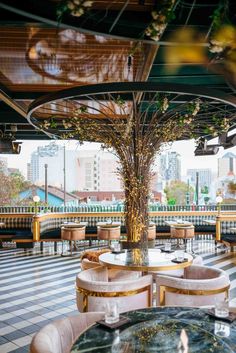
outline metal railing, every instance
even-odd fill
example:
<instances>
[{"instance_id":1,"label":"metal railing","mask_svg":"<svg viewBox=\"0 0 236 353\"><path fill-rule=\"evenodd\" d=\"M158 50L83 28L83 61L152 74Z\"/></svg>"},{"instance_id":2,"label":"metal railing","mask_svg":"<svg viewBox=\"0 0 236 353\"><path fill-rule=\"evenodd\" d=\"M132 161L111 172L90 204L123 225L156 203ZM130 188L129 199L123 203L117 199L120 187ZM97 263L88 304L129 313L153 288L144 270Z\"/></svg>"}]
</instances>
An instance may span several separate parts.
<instances>
[{"instance_id":1,"label":"metal railing","mask_svg":"<svg viewBox=\"0 0 236 353\"><path fill-rule=\"evenodd\" d=\"M57 212L61 212L65 213L70 212L99 213L104 212L124 212L124 205L120 204L114 205L110 205L92 204L94 205L89 205L67 206L38 206L37 213ZM163 205L149 204L149 212L162 211L164 212L173 211L217 211L217 205ZM0 206L0 213L35 213L35 206ZM220 206L222 211L236 211L236 204L224 204Z\"/></svg>"}]
</instances>

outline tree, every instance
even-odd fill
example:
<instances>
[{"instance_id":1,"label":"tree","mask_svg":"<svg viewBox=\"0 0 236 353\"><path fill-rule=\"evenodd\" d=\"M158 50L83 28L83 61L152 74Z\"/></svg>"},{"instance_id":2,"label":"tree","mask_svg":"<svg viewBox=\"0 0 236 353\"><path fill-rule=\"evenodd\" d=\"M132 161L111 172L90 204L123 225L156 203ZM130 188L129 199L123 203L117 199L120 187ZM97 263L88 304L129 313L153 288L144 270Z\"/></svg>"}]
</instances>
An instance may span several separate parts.
<instances>
[{"instance_id":1,"label":"tree","mask_svg":"<svg viewBox=\"0 0 236 353\"><path fill-rule=\"evenodd\" d=\"M205 195L204 200L205 205L207 205L210 200L210 197L206 196Z\"/></svg>"},{"instance_id":2,"label":"tree","mask_svg":"<svg viewBox=\"0 0 236 353\"><path fill-rule=\"evenodd\" d=\"M232 180L231 182L229 182L227 187L229 194L234 195L235 198L236 190L236 182L235 184Z\"/></svg>"},{"instance_id":3,"label":"tree","mask_svg":"<svg viewBox=\"0 0 236 353\"><path fill-rule=\"evenodd\" d=\"M186 87L181 85L156 84L152 82L120 82L77 87L73 87L41 98L30 105L28 113L28 118L34 126L43 131L50 137L103 143L105 148L112 149L121 162L119 172L122 178L125 192L125 219L128 241L132 243L143 243L147 241L147 234L149 222L148 213L148 202L150 191L150 181L156 153L161 150L163 144L182 139L197 138L218 134L228 130L234 122L229 111L227 116L226 111L231 110L234 103L225 97L222 101L211 92L189 87L186 95ZM185 202L185 198L178 197L178 202ZM213 103L217 97L218 104ZM208 130L204 131L207 125ZM186 187L184 192L188 192Z\"/></svg>"},{"instance_id":4,"label":"tree","mask_svg":"<svg viewBox=\"0 0 236 353\"><path fill-rule=\"evenodd\" d=\"M187 184L187 183L180 181L171 181L169 185L167 185L164 191L166 194L166 198L169 205L172 200L175 200L175 204L186 204L186 195L189 191L190 198L190 202L192 202L193 201L194 189Z\"/></svg>"},{"instance_id":5,"label":"tree","mask_svg":"<svg viewBox=\"0 0 236 353\"><path fill-rule=\"evenodd\" d=\"M21 173L13 173L9 175L8 175L4 172L4 168L1 167L2 166L2 162L0 162L0 200L1 205L13 205L18 204L18 198L19 192L24 190L29 184Z\"/></svg>"},{"instance_id":6,"label":"tree","mask_svg":"<svg viewBox=\"0 0 236 353\"><path fill-rule=\"evenodd\" d=\"M201 190L201 194L208 194L209 193L208 186L207 187L206 185L202 187Z\"/></svg>"}]
</instances>

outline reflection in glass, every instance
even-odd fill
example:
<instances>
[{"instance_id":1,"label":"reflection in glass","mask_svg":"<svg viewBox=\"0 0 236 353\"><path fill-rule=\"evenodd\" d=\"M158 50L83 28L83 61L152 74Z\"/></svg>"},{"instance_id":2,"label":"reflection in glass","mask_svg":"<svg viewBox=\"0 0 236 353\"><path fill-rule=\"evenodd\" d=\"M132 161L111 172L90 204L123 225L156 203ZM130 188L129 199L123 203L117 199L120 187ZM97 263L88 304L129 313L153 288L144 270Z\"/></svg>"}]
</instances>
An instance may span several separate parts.
<instances>
[{"instance_id":1,"label":"reflection in glass","mask_svg":"<svg viewBox=\"0 0 236 353\"><path fill-rule=\"evenodd\" d=\"M125 264L128 265L135 265L140 266L140 265L144 266L148 266L149 262L148 249L147 247L143 248L138 248L127 251L126 255L126 259Z\"/></svg>"},{"instance_id":2,"label":"reflection in glass","mask_svg":"<svg viewBox=\"0 0 236 353\"><path fill-rule=\"evenodd\" d=\"M216 335L220 337L229 337L230 335L230 325L224 322L220 321L216 321L215 324L214 331L215 335Z\"/></svg>"}]
</instances>

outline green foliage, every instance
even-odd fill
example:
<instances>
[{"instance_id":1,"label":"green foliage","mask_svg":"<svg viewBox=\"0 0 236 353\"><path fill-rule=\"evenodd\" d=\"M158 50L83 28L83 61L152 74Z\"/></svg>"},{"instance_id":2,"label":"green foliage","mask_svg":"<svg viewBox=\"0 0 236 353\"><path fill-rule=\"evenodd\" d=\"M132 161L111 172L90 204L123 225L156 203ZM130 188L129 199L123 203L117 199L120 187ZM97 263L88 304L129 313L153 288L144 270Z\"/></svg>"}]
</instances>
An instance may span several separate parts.
<instances>
[{"instance_id":1,"label":"green foliage","mask_svg":"<svg viewBox=\"0 0 236 353\"><path fill-rule=\"evenodd\" d=\"M228 0L221 0L218 5L218 6L214 11L212 16L209 17L212 18L212 31L215 31L219 29L224 23L228 23L230 22L228 16L229 3Z\"/></svg>"},{"instance_id":2,"label":"green foliage","mask_svg":"<svg viewBox=\"0 0 236 353\"><path fill-rule=\"evenodd\" d=\"M210 200L210 197L206 196L204 198L204 203L207 205Z\"/></svg>"},{"instance_id":3,"label":"green foliage","mask_svg":"<svg viewBox=\"0 0 236 353\"><path fill-rule=\"evenodd\" d=\"M167 201L168 205L176 205L176 199L170 198L172 199L168 199L168 203Z\"/></svg>"},{"instance_id":4,"label":"green foliage","mask_svg":"<svg viewBox=\"0 0 236 353\"><path fill-rule=\"evenodd\" d=\"M201 189L201 194L208 194L209 192L209 191L207 186L203 186Z\"/></svg>"},{"instance_id":5,"label":"green foliage","mask_svg":"<svg viewBox=\"0 0 236 353\"><path fill-rule=\"evenodd\" d=\"M176 201L176 204L185 204L186 202L186 194L189 193L190 197L190 202L194 201L193 200L194 193L194 189L187 184L187 183L180 181L171 181L169 185L167 185L164 191L165 192L168 204L169 204L169 201L174 200Z\"/></svg>"},{"instance_id":6,"label":"green foliage","mask_svg":"<svg viewBox=\"0 0 236 353\"><path fill-rule=\"evenodd\" d=\"M51 117L50 126L52 128L57 128L57 122L52 118Z\"/></svg>"},{"instance_id":7,"label":"green foliage","mask_svg":"<svg viewBox=\"0 0 236 353\"><path fill-rule=\"evenodd\" d=\"M230 183L229 181L227 188L229 193L235 195L236 193L236 182L235 184L232 180Z\"/></svg>"},{"instance_id":8,"label":"green foliage","mask_svg":"<svg viewBox=\"0 0 236 353\"><path fill-rule=\"evenodd\" d=\"M125 100L120 97L120 95L118 95L117 100L116 98L115 102L118 106L123 107L125 104Z\"/></svg>"},{"instance_id":9,"label":"green foliage","mask_svg":"<svg viewBox=\"0 0 236 353\"><path fill-rule=\"evenodd\" d=\"M18 205L19 203L18 196L20 192L27 188L30 184L29 182L25 181L25 180L24 176L20 173L13 173L9 175L5 175L3 168L0 167L0 204L3 205ZM0 165L1 167L1 163L0 161Z\"/></svg>"}]
</instances>

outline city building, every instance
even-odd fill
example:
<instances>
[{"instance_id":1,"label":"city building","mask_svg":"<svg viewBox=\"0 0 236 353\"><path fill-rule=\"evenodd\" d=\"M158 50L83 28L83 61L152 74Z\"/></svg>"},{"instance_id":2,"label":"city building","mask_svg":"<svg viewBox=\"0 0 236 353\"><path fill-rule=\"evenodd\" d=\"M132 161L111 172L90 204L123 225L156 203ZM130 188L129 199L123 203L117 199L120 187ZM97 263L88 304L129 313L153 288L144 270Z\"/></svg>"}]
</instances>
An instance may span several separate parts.
<instances>
[{"instance_id":1,"label":"city building","mask_svg":"<svg viewBox=\"0 0 236 353\"><path fill-rule=\"evenodd\" d=\"M28 181L32 181L32 172L31 163L27 163L27 174L26 178Z\"/></svg>"},{"instance_id":2,"label":"city building","mask_svg":"<svg viewBox=\"0 0 236 353\"><path fill-rule=\"evenodd\" d=\"M209 190L211 185L212 179L212 173L211 169L187 169L187 179L191 185L195 186L196 185L197 177L197 172L198 174L198 182L199 188L200 190L204 188L205 186Z\"/></svg>"},{"instance_id":3,"label":"city building","mask_svg":"<svg viewBox=\"0 0 236 353\"><path fill-rule=\"evenodd\" d=\"M122 183L119 176L117 171L119 164L118 159L112 154L108 152L104 151L80 151L78 157L78 180L79 186L77 190L92 191L90 190L99 191L122 191Z\"/></svg>"},{"instance_id":4,"label":"city building","mask_svg":"<svg viewBox=\"0 0 236 353\"><path fill-rule=\"evenodd\" d=\"M161 154L159 157L159 161L158 161L160 172L161 177L166 181L177 180L181 180L181 164L180 155L176 152L172 151L174 152L169 152L165 154Z\"/></svg>"},{"instance_id":5,"label":"city building","mask_svg":"<svg viewBox=\"0 0 236 353\"><path fill-rule=\"evenodd\" d=\"M64 150L64 146L58 145L54 142L51 142L50 144L43 146L38 147L36 151L31 154L31 160L30 165L28 169L28 175L30 181L34 184L41 185L45 185L45 173L47 168L47 181L48 185L55 186L59 188L64 188L64 175L66 178L66 190L70 192L78 189L79 185L78 180L78 150ZM65 165L65 176L64 173L64 163Z\"/></svg>"},{"instance_id":6,"label":"city building","mask_svg":"<svg viewBox=\"0 0 236 353\"><path fill-rule=\"evenodd\" d=\"M103 202L105 201L109 202L124 201L125 198L124 191L79 191L74 194L80 199L81 204L82 203L84 202L89 203ZM161 202L162 200L162 194L159 192L153 190L152 193L152 201L157 201Z\"/></svg>"},{"instance_id":7,"label":"city building","mask_svg":"<svg viewBox=\"0 0 236 353\"><path fill-rule=\"evenodd\" d=\"M75 191L91 190L98 191L122 191L122 183L117 173L118 159L112 154L108 152L95 150L86 151L76 150L64 150L64 147L53 142L47 145L39 147L31 155L31 161L27 167L27 178L34 184L41 185L45 185L45 173L47 168L47 184L60 188L64 188L64 176L66 179L66 190L70 192ZM65 164L65 176L64 173L64 162Z\"/></svg>"},{"instance_id":8,"label":"city building","mask_svg":"<svg viewBox=\"0 0 236 353\"><path fill-rule=\"evenodd\" d=\"M6 157L0 157L0 171L5 174L8 174L8 161Z\"/></svg>"},{"instance_id":9,"label":"city building","mask_svg":"<svg viewBox=\"0 0 236 353\"><path fill-rule=\"evenodd\" d=\"M17 168L8 168L7 171L9 175L14 174L21 174L20 170Z\"/></svg>"}]
</instances>

